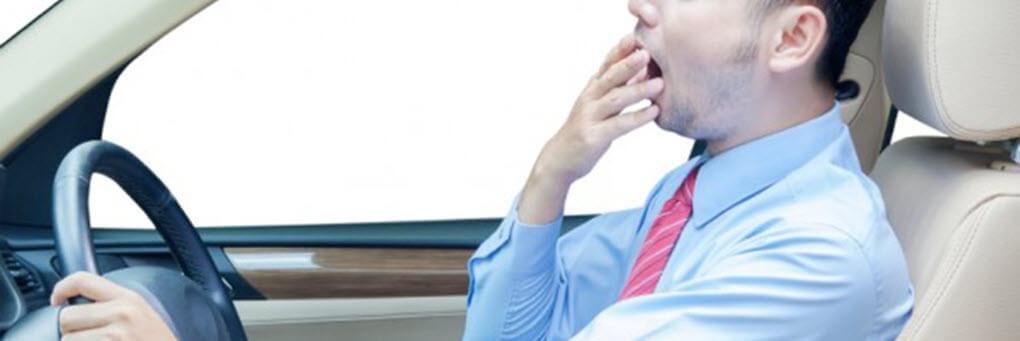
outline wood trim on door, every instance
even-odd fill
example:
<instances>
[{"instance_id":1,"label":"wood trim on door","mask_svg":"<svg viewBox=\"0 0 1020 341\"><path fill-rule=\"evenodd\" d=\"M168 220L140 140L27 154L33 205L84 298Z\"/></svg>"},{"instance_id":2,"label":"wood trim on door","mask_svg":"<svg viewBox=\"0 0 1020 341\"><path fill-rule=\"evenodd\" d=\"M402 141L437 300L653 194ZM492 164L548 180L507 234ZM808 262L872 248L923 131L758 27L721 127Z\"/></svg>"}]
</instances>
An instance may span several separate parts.
<instances>
[{"instance_id":1,"label":"wood trim on door","mask_svg":"<svg viewBox=\"0 0 1020 341\"><path fill-rule=\"evenodd\" d=\"M352 248L225 248L225 253L241 275L268 299L368 297L391 297L461 295L466 294L468 283L466 262L474 250L454 249Z\"/></svg>"}]
</instances>

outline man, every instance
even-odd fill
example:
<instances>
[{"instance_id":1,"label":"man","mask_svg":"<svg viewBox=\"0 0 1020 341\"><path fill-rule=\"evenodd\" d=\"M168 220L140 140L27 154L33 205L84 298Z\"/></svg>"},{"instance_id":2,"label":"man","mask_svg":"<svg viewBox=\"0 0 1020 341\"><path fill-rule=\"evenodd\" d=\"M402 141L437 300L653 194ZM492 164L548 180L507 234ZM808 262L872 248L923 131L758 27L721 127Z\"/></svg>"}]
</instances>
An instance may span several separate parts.
<instances>
[{"instance_id":1,"label":"man","mask_svg":"<svg viewBox=\"0 0 1020 341\"><path fill-rule=\"evenodd\" d=\"M879 190L863 173L833 94L850 46L874 1L864 0L630 0L629 10L640 20L635 33L623 38L585 88L563 127L545 144L513 209L495 233L482 244L467 264L471 276L465 340L605 339L732 340L893 340L911 313L913 295L901 249L887 221ZM653 190L642 208L601 215L559 238L564 202L571 184L588 173L615 139L653 120L663 129L707 142L707 151L666 175ZM624 108L648 98L653 104L634 113L620 114ZM664 146L647 152L675 158L683 152Z\"/></svg>"},{"instance_id":2,"label":"man","mask_svg":"<svg viewBox=\"0 0 1020 341\"><path fill-rule=\"evenodd\" d=\"M879 191L860 169L847 129L833 100L836 81L843 67L848 49L871 6L871 0L631 0L629 10L640 20L636 32L620 42L582 93L566 123L545 145L515 206L496 232L481 245L468 264L471 277L465 340L607 339L736 340L886 340L894 338L909 316L914 299L900 247L887 223ZM655 186L643 208L601 215L559 238L563 205L571 184L588 173L615 139L653 120L663 129L707 141L707 152L669 173ZM57 285L51 300L54 305L80 294L98 303L64 308L59 325L68 339L91 339L113 334L122 338L171 339L173 334L139 295L93 275L75 274ZM634 113L620 114L623 109L644 99L652 99L652 105ZM665 146L648 153L682 154Z\"/></svg>"}]
</instances>

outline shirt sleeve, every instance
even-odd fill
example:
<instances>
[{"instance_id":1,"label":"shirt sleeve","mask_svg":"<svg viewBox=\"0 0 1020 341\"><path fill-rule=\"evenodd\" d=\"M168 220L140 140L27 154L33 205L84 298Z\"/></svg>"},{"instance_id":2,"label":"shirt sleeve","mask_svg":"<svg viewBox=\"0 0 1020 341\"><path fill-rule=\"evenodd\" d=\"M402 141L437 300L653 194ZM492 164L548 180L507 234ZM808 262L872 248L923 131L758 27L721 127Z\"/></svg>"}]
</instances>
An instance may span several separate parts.
<instances>
[{"instance_id":1,"label":"shirt sleeve","mask_svg":"<svg viewBox=\"0 0 1020 341\"><path fill-rule=\"evenodd\" d=\"M464 340L514 340L521 339L536 340L542 338L549 325L558 285L558 267L556 263L556 244L562 224L562 215L547 225L532 225L521 223L517 217L516 199L515 204L494 233L480 245L468 262L470 281L467 299L467 318Z\"/></svg>"},{"instance_id":2,"label":"shirt sleeve","mask_svg":"<svg viewBox=\"0 0 1020 341\"><path fill-rule=\"evenodd\" d=\"M667 291L630 299L613 305L602 312L576 336L576 340L666 339L671 340L865 340L870 330L876 303L874 278L859 244L841 232L829 227L807 229L786 229L742 242L694 279L677 283Z\"/></svg>"}]
</instances>

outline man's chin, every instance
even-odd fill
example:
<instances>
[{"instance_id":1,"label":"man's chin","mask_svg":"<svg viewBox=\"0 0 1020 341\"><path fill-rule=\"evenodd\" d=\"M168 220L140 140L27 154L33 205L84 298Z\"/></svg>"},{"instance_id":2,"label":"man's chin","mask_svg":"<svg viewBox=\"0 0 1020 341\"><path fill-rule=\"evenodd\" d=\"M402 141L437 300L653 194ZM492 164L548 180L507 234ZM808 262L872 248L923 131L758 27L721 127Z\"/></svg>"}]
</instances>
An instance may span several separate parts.
<instances>
[{"instance_id":1,"label":"man's chin","mask_svg":"<svg viewBox=\"0 0 1020 341\"><path fill-rule=\"evenodd\" d=\"M657 126L661 129L668 132L672 132L680 135L685 136L683 129L678 129L682 127L677 127L674 121L668 117L669 113L665 112L661 112L654 121Z\"/></svg>"},{"instance_id":2,"label":"man's chin","mask_svg":"<svg viewBox=\"0 0 1020 341\"><path fill-rule=\"evenodd\" d=\"M659 128L669 131L674 131L671 128L671 124L674 113L669 110L667 110L668 106L664 105L662 99L661 95L655 98L650 99L651 105L655 105L659 107L659 113L656 117L654 121Z\"/></svg>"},{"instance_id":3,"label":"man's chin","mask_svg":"<svg viewBox=\"0 0 1020 341\"><path fill-rule=\"evenodd\" d=\"M677 111L678 110L660 110L660 114L654 120L656 124L660 129L690 138L695 139L695 133L692 126L694 123L691 116L685 116L690 114Z\"/></svg>"}]
</instances>

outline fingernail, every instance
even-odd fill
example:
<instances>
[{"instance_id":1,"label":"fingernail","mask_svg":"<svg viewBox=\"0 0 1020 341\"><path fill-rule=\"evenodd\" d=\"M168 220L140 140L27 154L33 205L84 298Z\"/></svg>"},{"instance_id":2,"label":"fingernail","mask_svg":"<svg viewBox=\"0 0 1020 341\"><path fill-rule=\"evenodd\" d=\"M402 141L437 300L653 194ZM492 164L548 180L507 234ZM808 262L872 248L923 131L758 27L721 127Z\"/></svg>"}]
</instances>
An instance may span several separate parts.
<instances>
[{"instance_id":1,"label":"fingernail","mask_svg":"<svg viewBox=\"0 0 1020 341\"><path fill-rule=\"evenodd\" d=\"M656 105L651 105L647 111L646 111L648 116L656 116L659 114L660 108Z\"/></svg>"}]
</instances>

